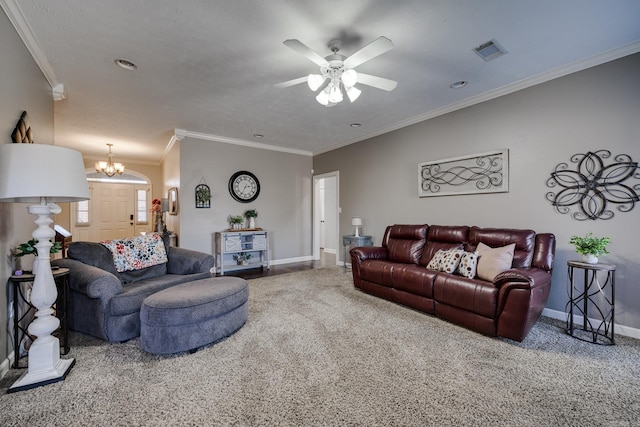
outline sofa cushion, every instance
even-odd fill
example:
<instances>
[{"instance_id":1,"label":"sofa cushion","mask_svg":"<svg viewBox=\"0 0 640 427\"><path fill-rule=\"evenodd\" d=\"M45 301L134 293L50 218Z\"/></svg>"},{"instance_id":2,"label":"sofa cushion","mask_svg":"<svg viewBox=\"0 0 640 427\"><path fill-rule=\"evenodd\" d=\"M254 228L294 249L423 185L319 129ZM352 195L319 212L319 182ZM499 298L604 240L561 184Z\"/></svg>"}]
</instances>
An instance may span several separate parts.
<instances>
[{"instance_id":1,"label":"sofa cushion","mask_svg":"<svg viewBox=\"0 0 640 427\"><path fill-rule=\"evenodd\" d=\"M387 247L388 253L388 259L393 262L412 264L417 264L425 242L428 225L399 225L397 224L387 228L383 242L383 246Z\"/></svg>"},{"instance_id":2,"label":"sofa cushion","mask_svg":"<svg viewBox=\"0 0 640 427\"><path fill-rule=\"evenodd\" d=\"M523 229L491 228L480 228L475 226L470 228L469 233L469 241L466 250L473 252L480 242L494 248L500 247L515 243L516 247L515 246L512 268L527 268L531 267L533 258L536 239L536 234L533 230Z\"/></svg>"},{"instance_id":3,"label":"sofa cushion","mask_svg":"<svg viewBox=\"0 0 640 427\"><path fill-rule=\"evenodd\" d=\"M457 271L460 275L471 279L475 278L477 270L478 252L463 252Z\"/></svg>"},{"instance_id":4,"label":"sofa cushion","mask_svg":"<svg viewBox=\"0 0 640 427\"><path fill-rule=\"evenodd\" d=\"M67 257L104 270L119 277L113 262L113 258L111 252L104 246L98 243L78 241L70 243L67 253Z\"/></svg>"},{"instance_id":5,"label":"sofa cushion","mask_svg":"<svg viewBox=\"0 0 640 427\"><path fill-rule=\"evenodd\" d=\"M435 271L440 271L441 266L446 254L448 251L439 248L433 257L429 262L426 267L427 269Z\"/></svg>"},{"instance_id":6,"label":"sofa cushion","mask_svg":"<svg viewBox=\"0 0 640 427\"><path fill-rule=\"evenodd\" d=\"M459 265L462 255L464 251L460 249L455 249L445 250L439 249L429 263L426 268L429 270L440 271L448 273L454 273Z\"/></svg>"},{"instance_id":7,"label":"sofa cushion","mask_svg":"<svg viewBox=\"0 0 640 427\"><path fill-rule=\"evenodd\" d=\"M493 282L494 277L500 273L511 268L513 260L513 256L516 244L514 243L498 248L492 248L480 242L477 247L478 256L477 273L477 278Z\"/></svg>"},{"instance_id":8,"label":"sofa cushion","mask_svg":"<svg viewBox=\"0 0 640 427\"><path fill-rule=\"evenodd\" d=\"M395 265L391 273L392 287L400 290L431 299L433 298L433 281L438 273L435 271L431 271L416 265Z\"/></svg>"},{"instance_id":9,"label":"sofa cushion","mask_svg":"<svg viewBox=\"0 0 640 427\"><path fill-rule=\"evenodd\" d=\"M420 265L427 266L438 250L462 249L465 242L467 241L469 228L468 226L430 226L427 233L427 240L419 262Z\"/></svg>"},{"instance_id":10,"label":"sofa cushion","mask_svg":"<svg viewBox=\"0 0 640 427\"><path fill-rule=\"evenodd\" d=\"M498 289L494 285L483 280L470 279L460 276L440 273L435 277L434 284L434 300L439 303L454 307L489 318L496 317Z\"/></svg>"}]
</instances>

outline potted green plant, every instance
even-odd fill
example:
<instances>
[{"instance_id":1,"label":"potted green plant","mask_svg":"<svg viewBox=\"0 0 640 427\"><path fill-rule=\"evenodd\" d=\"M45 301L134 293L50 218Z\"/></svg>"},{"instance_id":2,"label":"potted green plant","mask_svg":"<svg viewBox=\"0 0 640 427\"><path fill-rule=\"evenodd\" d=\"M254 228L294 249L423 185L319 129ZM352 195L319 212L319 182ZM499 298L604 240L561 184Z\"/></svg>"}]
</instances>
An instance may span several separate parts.
<instances>
[{"instance_id":1,"label":"potted green plant","mask_svg":"<svg viewBox=\"0 0 640 427\"><path fill-rule=\"evenodd\" d=\"M252 229L256 228L255 225L255 219L258 215L257 210L253 209L250 209L245 211L244 216L248 219L249 223L248 228Z\"/></svg>"},{"instance_id":2,"label":"potted green plant","mask_svg":"<svg viewBox=\"0 0 640 427\"><path fill-rule=\"evenodd\" d=\"M231 227L231 229L237 229L241 228L241 224L242 224L244 220L242 216L240 215L231 215L228 217L228 221Z\"/></svg>"},{"instance_id":3,"label":"potted green plant","mask_svg":"<svg viewBox=\"0 0 640 427\"><path fill-rule=\"evenodd\" d=\"M31 255L38 256L37 248L36 247L38 240L34 239L30 239L28 242L18 245L17 251L14 255L15 258L20 258L26 255ZM59 252L62 248L62 242L53 242L50 251L51 254ZM17 264L16 269L20 269Z\"/></svg>"},{"instance_id":4,"label":"potted green plant","mask_svg":"<svg viewBox=\"0 0 640 427\"><path fill-rule=\"evenodd\" d=\"M607 246L610 242L610 237L596 237L590 232L585 236L572 236L569 241L570 244L574 245L576 252L583 255L583 261L592 264L596 264L600 255L608 254Z\"/></svg>"},{"instance_id":5,"label":"potted green plant","mask_svg":"<svg viewBox=\"0 0 640 427\"><path fill-rule=\"evenodd\" d=\"M250 253L243 252L239 252L239 253L234 255L233 257L236 261L238 265L247 265L251 257Z\"/></svg>"}]
</instances>

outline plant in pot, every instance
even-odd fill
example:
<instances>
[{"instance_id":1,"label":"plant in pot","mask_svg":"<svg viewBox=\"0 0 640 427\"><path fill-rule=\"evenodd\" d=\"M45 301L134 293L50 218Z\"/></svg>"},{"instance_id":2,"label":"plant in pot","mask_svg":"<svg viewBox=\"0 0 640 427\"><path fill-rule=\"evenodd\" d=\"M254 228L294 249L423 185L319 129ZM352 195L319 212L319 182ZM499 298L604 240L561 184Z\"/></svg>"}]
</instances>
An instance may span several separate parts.
<instances>
[{"instance_id":1,"label":"plant in pot","mask_svg":"<svg viewBox=\"0 0 640 427\"><path fill-rule=\"evenodd\" d=\"M247 265L251 257L250 253L243 252L239 252L239 253L234 255L233 257L236 261L238 265Z\"/></svg>"},{"instance_id":2,"label":"plant in pot","mask_svg":"<svg viewBox=\"0 0 640 427\"><path fill-rule=\"evenodd\" d=\"M35 239L32 239L27 242L20 244L17 248L17 252L14 254L15 258L20 258L26 255L33 255L37 257L38 254L36 246L39 241ZM62 242L53 242L53 243L50 249L51 254L59 252L62 248Z\"/></svg>"},{"instance_id":3,"label":"plant in pot","mask_svg":"<svg viewBox=\"0 0 640 427\"><path fill-rule=\"evenodd\" d=\"M229 228L234 229L240 229L244 220L242 216L240 215L231 215L228 217L228 221L231 227Z\"/></svg>"},{"instance_id":4,"label":"plant in pot","mask_svg":"<svg viewBox=\"0 0 640 427\"><path fill-rule=\"evenodd\" d=\"M590 232L585 236L572 236L569 241L570 244L574 245L577 253L583 255L583 261L592 264L597 264L599 256L608 254L607 246L610 242L610 237L596 237Z\"/></svg>"},{"instance_id":5,"label":"plant in pot","mask_svg":"<svg viewBox=\"0 0 640 427\"><path fill-rule=\"evenodd\" d=\"M248 228L252 229L256 228L255 223L255 219L258 215L257 210L253 209L250 209L245 211L244 215L248 220L249 223Z\"/></svg>"}]
</instances>

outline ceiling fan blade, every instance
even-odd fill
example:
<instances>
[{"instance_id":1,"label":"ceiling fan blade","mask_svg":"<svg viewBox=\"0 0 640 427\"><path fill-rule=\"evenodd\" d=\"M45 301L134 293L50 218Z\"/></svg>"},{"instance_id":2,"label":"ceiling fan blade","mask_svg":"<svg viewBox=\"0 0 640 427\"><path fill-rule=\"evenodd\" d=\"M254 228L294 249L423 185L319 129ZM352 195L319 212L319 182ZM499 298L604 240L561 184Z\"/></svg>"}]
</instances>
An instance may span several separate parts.
<instances>
[{"instance_id":1,"label":"ceiling fan blade","mask_svg":"<svg viewBox=\"0 0 640 427\"><path fill-rule=\"evenodd\" d=\"M362 73L358 73L358 83L367 85L381 89L387 91L391 91L396 88L398 83L396 81L380 77Z\"/></svg>"},{"instance_id":2,"label":"ceiling fan blade","mask_svg":"<svg viewBox=\"0 0 640 427\"><path fill-rule=\"evenodd\" d=\"M344 66L347 68L354 68L363 63L392 49L394 46L391 40L383 36L381 36L359 50L344 60Z\"/></svg>"},{"instance_id":3,"label":"ceiling fan blade","mask_svg":"<svg viewBox=\"0 0 640 427\"><path fill-rule=\"evenodd\" d=\"M304 76L306 77L302 77L295 79L294 79L276 84L274 86L278 88L284 88L307 82L308 77Z\"/></svg>"},{"instance_id":4,"label":"ceiling fan blade","mask_svg":"<svg viewBox=\"0 0 640 427\"><path fill-rule=\"evenodd\" d=\"M298 52L313 62L320 66L328 66L328 62L324 58L304 44L296 39L288 39L283 42L285 45Z\"/></svg>"}]
</instances>

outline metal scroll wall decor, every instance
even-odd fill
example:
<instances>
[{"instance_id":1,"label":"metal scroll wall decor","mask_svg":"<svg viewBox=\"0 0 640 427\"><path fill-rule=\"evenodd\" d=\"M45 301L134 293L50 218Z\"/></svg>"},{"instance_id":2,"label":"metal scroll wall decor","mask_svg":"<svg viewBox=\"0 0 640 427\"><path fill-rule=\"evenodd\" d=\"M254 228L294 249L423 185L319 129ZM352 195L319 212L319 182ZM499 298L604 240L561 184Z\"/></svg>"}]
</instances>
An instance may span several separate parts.
<instances>
[{"instance_id":1,"label":"metal scroll wall decor","mask_svg":"<svg viewBox=\"0 0 640 427\"><path fill-rule=\"evenodd\" d=\"M508 192L508 149L496 150L496 151L422 163L418 164L418 191L419 197L424 197L469 194L504 192Z\"/></svg>"},{"instance_id":2,"label":"metal scroll wall decor","mask_svg":"<svg viewBox=\"0 0 640 427\"><path fill-rule=\"evenodd\" d=\"M631 211L639 200L640 183L630 182L634 179L640 179L640 170L637 162L632 161L629 155L621 154L614 157L612 163L605 165L605 161L611 157L611 152L605 149L583 154L576 154L571 157L570 161L576 165L574 170L569 170L569 164L565 163L558 164L547 181L547 186L551 188L560 187L558 192L547 192L546 197L560 214L570 214L573 218L580 221L601 219L605 220L613 218L614 213L609 204L616 205L619 212L626 212Z\"/></svg>"}]
</instances>

